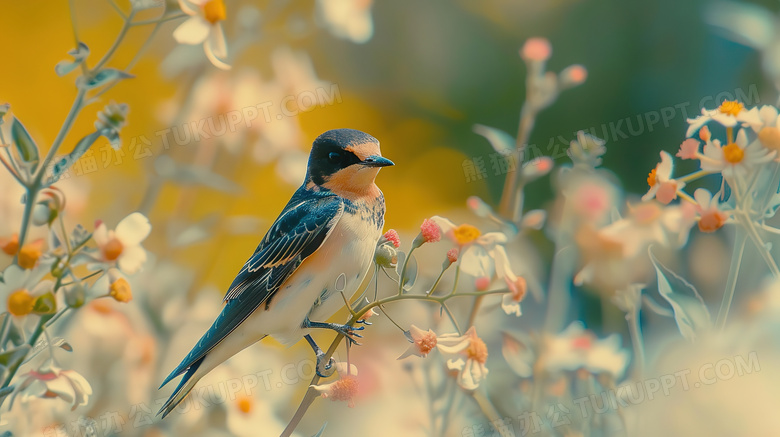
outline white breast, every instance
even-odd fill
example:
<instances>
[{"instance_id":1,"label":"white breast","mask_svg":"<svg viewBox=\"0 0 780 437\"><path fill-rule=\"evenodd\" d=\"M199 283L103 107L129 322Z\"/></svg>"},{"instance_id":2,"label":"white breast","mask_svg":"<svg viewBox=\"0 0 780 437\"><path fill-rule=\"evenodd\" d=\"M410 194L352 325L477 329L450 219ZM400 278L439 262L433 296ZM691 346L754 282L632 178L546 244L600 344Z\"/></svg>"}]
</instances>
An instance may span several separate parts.
<instances>
[{"instance_id":1,"label":"white breast","mask_svg":"<svg viewBox=\"0 0 780 437\"><path fill-rule=\"evenodd\" d=\"M359 214L350 214L345 212L322 246L313 254L307 258L274 296L268 309L264 311L264 307L259 308L246 322L256 333L269 334L281 343L289 345L299 341L306 333L300 327L306 317L315 322L324 322L345 305L336 287L337 280L343 274L342 283L347 299L351 298L362 282L372 262L374 250L381 231L376 225L360 218Z\"/></svg>"}]
</instances>

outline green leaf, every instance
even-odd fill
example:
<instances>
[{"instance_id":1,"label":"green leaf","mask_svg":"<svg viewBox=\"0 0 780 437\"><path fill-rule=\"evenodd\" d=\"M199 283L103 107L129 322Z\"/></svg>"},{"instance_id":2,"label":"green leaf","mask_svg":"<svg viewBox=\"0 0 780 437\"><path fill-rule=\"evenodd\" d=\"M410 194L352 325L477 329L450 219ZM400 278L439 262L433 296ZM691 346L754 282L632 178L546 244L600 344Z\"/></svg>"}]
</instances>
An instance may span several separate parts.
<instances>
[{"instance_id":1,"label":"green leaf","mask_svg":"<svg viewBox=\"0 0 780 437\"><path fill-rule=\"evenodd\" d=\"M403 278L401 278L404 291L408 291L411 290L415 283L418 275L418 265L415 257L412 254L406 267L405 273ZM399 264L400 262L400 255L399 257Z\"/></svg>"},{"instance_id":2,"label":"green leaf","mask_svg":"<svg viewBox=\"0 0 780 437\"><path fill-rule=\"evenodd\" d=\"M107 68L100 71L92 77L86 77L82 76L77 79L76 84L79 89L87 90L99 87L115 80L119 80L129 78L133 78L134 76L123 71L113 68Z\"/></svg>"},{"instance_id":3,"label":"green leaf","mask_svg":"<svg viewBox=\"0 0 780 437\"><path fill-rule=\"evenodd\" d=\"M16 348L6 351L0 354L0 364L8 368L14 367L22 362L32 348L30 345L26 344Z\"/></svg>"},{"instance_id":4,"label":"green leaf","mask_svg":"<svg viewBox=\"0 0 780 437\"><path fill-rule=\"evenodd\" d=\"M26 129L18 119L14 116L11 128L12 139L23 161L32 165L33 169L36 167L39 161L39 155L38 148Z\"/></svg>"},{"instance_id":5,"label":"green leaf","mask_svg":"<svg viewBox=\"0 0 780 437\"><path fill-rule=\"evenodd\" d=\"M475 124L473 128L474 132L482 136L488 140L495 151L503 155L511 154L515 151L516 141L514 137L503 131L495 128L479 124Z\"/></svg>"},{"instance_id":6,"label":"green leaf","mask_svg":"<svg viewBox=\"0 0 780 437\"><path fill-rule=\"evenodd\" d=\"M80 139L71 153L60 158L55 162L51 168L51 173L46 182L48 186L58 181L64 172L73 165L76 161L82 157L101 135L101 132L94 132Z\"/></svg>"},{"instance_id":7,"label":"green leaf","mask_svg":"<svg viewBox=\"0 0 780 437\"><path fill-rule=\"evenodd\" d=\"M39 297L36 301L33 308L33 312L39 315L52 314L56 312L56 298L52 292L49 292Z\"/></svg>"},{"instance_id":8,"label":"green leaf","mask_svg":"<svg viewBox=\"0 0 780 437\"><path fill-rule=\"evenodd\" d=\"M694 342L698 333L710 329L712 325L710 314L703 300L697 291L692 285L660 263L648 247L648 254L657 274L659 294L671 304L675 320L682 336L689 341Z\"/></svg>"}]
</instances>

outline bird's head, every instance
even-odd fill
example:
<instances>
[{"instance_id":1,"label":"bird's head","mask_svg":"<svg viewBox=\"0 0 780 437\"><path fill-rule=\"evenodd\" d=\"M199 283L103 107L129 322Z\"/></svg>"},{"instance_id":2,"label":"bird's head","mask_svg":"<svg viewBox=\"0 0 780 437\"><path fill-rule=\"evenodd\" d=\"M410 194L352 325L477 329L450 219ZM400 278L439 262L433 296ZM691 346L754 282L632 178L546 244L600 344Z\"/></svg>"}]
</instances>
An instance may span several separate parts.
<instances>
[{"instance_id":1,"label":"bird's head","mask_svg":"<svg viewBox=\"0 0 780 437\"><path fill-rule=\"evenodd\" d=\"M306 180L306 184L312 184L330 190L339 195L350 197L368 194L374 186L375 178L382 167L395 165L389 159L382 157L378 140L372 136L361 131L350 129L336 129L325 132L314 141L309 158Z\"/></svg>"}]
</instances>

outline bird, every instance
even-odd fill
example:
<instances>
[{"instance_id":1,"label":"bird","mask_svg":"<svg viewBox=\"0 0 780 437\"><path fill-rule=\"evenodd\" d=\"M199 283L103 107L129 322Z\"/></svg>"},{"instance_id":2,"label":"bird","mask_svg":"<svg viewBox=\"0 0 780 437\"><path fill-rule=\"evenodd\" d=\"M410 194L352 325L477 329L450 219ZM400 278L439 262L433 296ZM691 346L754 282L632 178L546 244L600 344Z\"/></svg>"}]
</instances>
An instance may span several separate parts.
<instances>
[{"instance_id":1,"label":"bird","mask_svg":"<svg viewBox=\"0 0 780 437\"><path fill-rule=\"evenodd\" d=\"M223 309L211 326L181 362L164 380L159 389L183 373L181 381L158 413L163 419L181 403L202 377L235 354L268 336L287 346L294 344L303 338L312 346L317 358L317 373L323 376L332 367L333 359L324 364L324 353L310 336L311 329L329 329L345 335L349 344L356 343L357 331L364 328L325 322L345 304L339 292L349 297L356 292L369 270L375 249L384 225L385 203L383 193L374 182L381 168L395 165L392 161L382 156L379 141L367 133L352 129L334 129L323 133L314 140L309 156L305 178L230 285L223 300Z\"/></svg>"}]
</instances>

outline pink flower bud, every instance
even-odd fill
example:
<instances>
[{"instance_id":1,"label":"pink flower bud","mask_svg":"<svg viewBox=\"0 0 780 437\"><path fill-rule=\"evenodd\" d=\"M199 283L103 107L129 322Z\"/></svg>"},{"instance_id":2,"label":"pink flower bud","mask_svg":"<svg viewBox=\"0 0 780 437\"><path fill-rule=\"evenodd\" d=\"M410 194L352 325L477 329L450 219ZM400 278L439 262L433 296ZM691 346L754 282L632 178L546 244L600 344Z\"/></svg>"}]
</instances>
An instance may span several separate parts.
<instances>
[{"instance_id":1,"label":"pink flower bud","mask_svg":"<svg viewBox=\"0 0 780 437\"><path fill-rule=\"evenodd\" d=\"M458 260L459 252L458 248L451 248L447 253L447 257L450 263L454 263Z\"/></svg>"},{"instance_id":2,"label":"pink flower bud","mask_svg":"<svg viewBox=\"0 0 780 437\"><path fill-rule=\"evenodd\" d=\"M432 243L440 241L441 237L441 230L439 226L433 221L429 219L425 219L421 226L421 234L423 239L425 243Z\"/></svg>"},{"instance_id":3,"label":"pink flower bud","mask_svg":"<svg viewBox=\"0 0 780 437\"><path fill-rule=\"evenodd\" d=\"M491 283L491 279L485 276L483 276L476 279L475 284L477 291L484 291L488 289Z\"/></svg>"},{"instance_id":4,"label":"pink flower bud","mask_svg":"<svg viewBox=\"0 0 780 437\"><path fill-rule=\"evenodd\" d=\"M548 40L544 38L537 37L528 39L523 46L520 53L522 58L528 61L546 61L551 56L552 48Z\"/></svg>"},{"instance_id":5,"label":"pink flower bud","mask_svg":"<svg viewBox=\"0 0 780 437\"><path fill-rule=\"evenodd\" d=\"M392 243L395 248L399 248L400 246L400 238L396 230L392 229L389 229L383 236L386 240Z\"/></svg>"}]
</instances>

